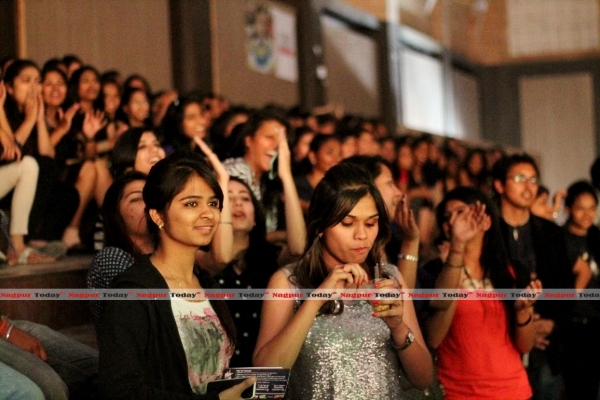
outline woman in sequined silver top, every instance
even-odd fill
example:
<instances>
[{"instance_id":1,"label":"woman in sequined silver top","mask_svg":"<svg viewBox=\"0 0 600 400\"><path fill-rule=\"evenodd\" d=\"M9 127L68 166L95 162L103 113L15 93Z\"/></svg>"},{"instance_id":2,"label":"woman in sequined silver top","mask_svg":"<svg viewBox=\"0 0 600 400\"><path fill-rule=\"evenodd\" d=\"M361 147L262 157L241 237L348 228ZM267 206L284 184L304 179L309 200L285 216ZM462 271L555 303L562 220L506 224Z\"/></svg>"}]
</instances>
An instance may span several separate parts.
<instances>
[{"instance_id":1,"label":"woman in sequined silver top","mask_svg":"<svg viewBox=\"0 0 600 400\"><path fill-rule=\"evenodd\" d=\"M402 399L400 376L403 372L414 387L425 388L432 382L432 361L421 334L411 300L400 299L372 301L310 300L297 303L293 300L273 300L264 302L259 336L253 359L256 366L292 368L286 399L314 399ZM379 193L366 171L360 166L343 163L330 169L316 188L311 202L307 221L308 233L307 249L299 262L276 272L269 283L270 289L354 289L373 278L383 245L389 237L389 226L384 204ZM404 282L394 265L386 265L384 269L390 279L379 282L379 288L395 289ZM388 309L374 312L373 306L388 305Z\"/></svg>"}]
</instances>

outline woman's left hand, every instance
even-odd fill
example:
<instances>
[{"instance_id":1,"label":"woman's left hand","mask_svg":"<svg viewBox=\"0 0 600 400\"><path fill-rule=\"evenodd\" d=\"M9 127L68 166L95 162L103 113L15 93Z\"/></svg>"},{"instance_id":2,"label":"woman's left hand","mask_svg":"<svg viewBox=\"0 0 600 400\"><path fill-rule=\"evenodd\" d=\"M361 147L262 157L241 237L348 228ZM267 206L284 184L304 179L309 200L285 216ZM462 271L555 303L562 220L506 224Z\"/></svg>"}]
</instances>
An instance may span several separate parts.
<instances>
[{"instance_id":1,"label":"woman's left hand","mask_svg":"<svg viewBox=\"0 0 600 400\"><path fill-rule=\"evenodd\" d=\"M419 239L420 235L419 229L415 219L413 211L409 207L409 203L407 194L403 194L401 198L400 203L396 208L396 214L394 220L398 225L402 234L402 239L410 241Z\"/></svg>"},{"instance_id":2,"label":"woman's left hand","mask_svg":"<svg viewBox=\"0 0 600 400\"><path fill-rule=\"evenodd\" d=\"M291 162L291 151L290 151L285 132L283 129L278 147L278 155L279 159L278 164L278 176L282 179L286 177L292 177Z\"/></svg>"},{"instance_id":3,"label":"woman's left hand","mask_svg":"<svg viewBox=\"0 0 600 400\"><path fill-rule=\"evenodd\" d=\"M402 294L400 293L401 289L401 285L393 279L386 279L378 282L375 290L385 289L382 294L387 293L396 295L399 297L380 297L375 300L370 301L370 304L374 307L385 305L389 305L389 309L373 313L372 316L377 318L381 318L392 331L400 327L403 321L403 314L404 312Z\"/></svg>"}]
</instances>

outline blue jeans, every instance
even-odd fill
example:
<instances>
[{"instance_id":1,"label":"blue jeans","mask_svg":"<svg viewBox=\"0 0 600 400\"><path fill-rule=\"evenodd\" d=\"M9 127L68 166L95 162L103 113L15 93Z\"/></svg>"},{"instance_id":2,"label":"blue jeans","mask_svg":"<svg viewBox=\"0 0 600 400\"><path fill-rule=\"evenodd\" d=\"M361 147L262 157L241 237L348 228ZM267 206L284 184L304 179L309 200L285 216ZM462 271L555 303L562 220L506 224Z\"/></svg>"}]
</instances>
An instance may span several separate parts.
<instances>
[{"instance_id":1,"label":"blue jeans","mask_svg":"<svg viewBox=\"0 0 600 400\"><path fill-rule=\"evenodd\" d=\"M554 375L551 370L547 357L547 352L534 348L529 354L529 364L527 371L532 389L533 393L532 400L561 400L563 397L563 391L564 391L562 379L561 375Z\"/></svg>"},{"instance_id":2,"label":"blue jeans","mask_svg":"<svg viewBox=\"0 0 600 400\"><path fill-rule=\"evenodd\" d=\"M44 395L38 386L28 378L5 364L0 362L0 399L7 400L44 400Z\"/></svg>"},{"instance_id":3,"label":"blue jeans","mask_svg":"<svg viewBox=\"0 0 600 400\"><path fill-rule=\"evenodd\" d=\"M81 396L89 399L93 393L93 382L98 371L98 351L82 344L45 326L28 321L11 321L15 326L40 340L47 354L47 362L43 361L36 356L6 341L0 340L0 360L12 368L31 379L42 390L47 400L62 399L77 398Z\"/></svg>"}]
</instances>

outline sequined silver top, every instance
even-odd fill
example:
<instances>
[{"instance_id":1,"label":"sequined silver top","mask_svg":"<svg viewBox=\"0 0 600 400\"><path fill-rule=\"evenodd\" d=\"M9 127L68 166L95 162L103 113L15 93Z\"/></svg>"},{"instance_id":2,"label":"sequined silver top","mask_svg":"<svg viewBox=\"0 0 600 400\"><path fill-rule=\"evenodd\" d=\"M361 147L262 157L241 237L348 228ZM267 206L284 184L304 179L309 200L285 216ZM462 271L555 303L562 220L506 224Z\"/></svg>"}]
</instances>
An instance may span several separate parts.
<instances>
[{"instance_id":1,"label":"sequined silver top","mask_svg":"<svg viewBox=\"0 0 600 400\"><path fill-rule=\"evenodd\" d=\"M344 311L339 315L319 315L315 319L290 374L289 385L286 394L286 399L293 400L383 400L402 399L402 389L399 376L401 372L399 359L396 351L391 347L390 330L381 319L372 317L372 307L365 301L354 301L344 303Z\"/></svg>"}]
</instances>

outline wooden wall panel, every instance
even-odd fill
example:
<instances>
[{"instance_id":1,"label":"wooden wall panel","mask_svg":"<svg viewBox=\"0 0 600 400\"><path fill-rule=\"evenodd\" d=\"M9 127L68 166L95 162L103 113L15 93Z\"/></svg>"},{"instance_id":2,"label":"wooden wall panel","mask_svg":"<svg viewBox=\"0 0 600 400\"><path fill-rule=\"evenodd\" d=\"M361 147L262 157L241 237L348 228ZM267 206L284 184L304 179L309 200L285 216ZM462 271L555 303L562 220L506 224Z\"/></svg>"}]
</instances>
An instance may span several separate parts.
<instances>
[{"instance_id":1,"label":"wooden wall panel","mask_svg":"<svg viewBox=\"0 0 600 400\"><path fill-rule=\"evenodd\" d=\"M272 102L286 106L292 106L298 104L299 100L297 83L291 82L276 78L273 74L263 74L250 70L246 64L247 60L245 46L245 0L213 0L211 4L213 8L213 26L215 30L213 34L213 57L217 57L213 64L213 87L233 103L241 103L256 107L260 107ZM275 2L276 6L292 10L294 9L279 2Z\"/></svg>"},{"instance_id":2,"label":"wooden wall panel","mask_svg":"<svg viewBox=\"0 0 600 400\"><path fill-rule=\"evenodd\" d=\"M27 56L41 64L48 59L69 53L73 53L81 57L85 63L89 63L101 70L115 68L125 75L135 72L143 74L150 82L153 90L167 89L172 87L171 55L168 0L123 1L119 0L27 0L25 4Z\"/></svg>"}]
</instances>

